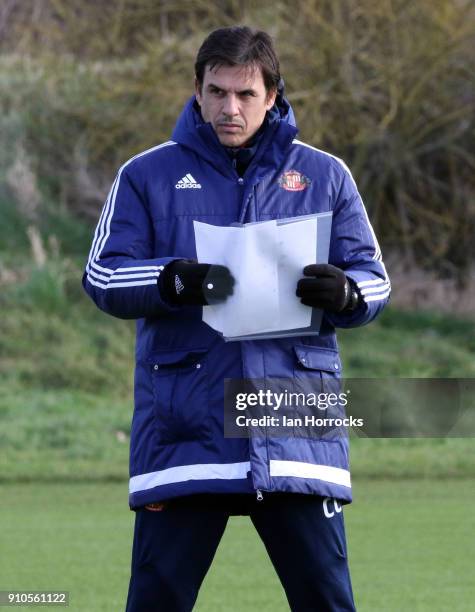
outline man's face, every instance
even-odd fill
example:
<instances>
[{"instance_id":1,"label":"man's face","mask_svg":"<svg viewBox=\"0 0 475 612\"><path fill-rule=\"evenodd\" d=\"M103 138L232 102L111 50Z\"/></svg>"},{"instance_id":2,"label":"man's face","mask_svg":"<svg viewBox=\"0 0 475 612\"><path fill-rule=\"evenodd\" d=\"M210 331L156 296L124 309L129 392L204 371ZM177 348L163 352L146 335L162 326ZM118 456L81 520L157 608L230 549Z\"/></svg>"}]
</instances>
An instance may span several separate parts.
<instances>
[{"instance_id":1,"label":"man's face","mask_svg":"<svg viewBox=\"0 0 475 612\"><path fill-rule=\"evenodd\" d=\"M196 96L204 120L211 123L220 141L224 146L233 147L238 147L245 144L259 129L264 119L266 113L274 104L276 92L267 93L261 70L257 67L228 66L222 65L212 68L206 67L201 90L196 82Z\"/></svg>"}]
</instances>

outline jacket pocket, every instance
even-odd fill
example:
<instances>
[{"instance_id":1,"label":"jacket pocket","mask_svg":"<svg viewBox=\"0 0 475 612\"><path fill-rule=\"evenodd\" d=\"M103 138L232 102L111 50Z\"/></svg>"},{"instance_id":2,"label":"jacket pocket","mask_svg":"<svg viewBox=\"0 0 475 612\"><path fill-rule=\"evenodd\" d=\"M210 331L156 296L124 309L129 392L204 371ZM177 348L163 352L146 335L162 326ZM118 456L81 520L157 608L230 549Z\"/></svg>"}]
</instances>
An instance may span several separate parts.
<instances>
[{"instance_id":1,"label":"jacket pocket","mask_svg":"<svg viewBox=\"0 0 475 612\"><path fill-rule=\"evenodd\" d=\"M341 361L337 350L313 346L301 345L294 345L295 362L294 369L294 380L312 384L318 383L321 392L338 392L340 387L341 367Z\"/></svg>"},{"instance_id":2,"label":"jacket pocket","mask_svg":"<svg viewBox=\"0 0 475 612\"><path fill-rule=\"evenodd\" d=\"M339 441L345 433L336 420L345 416L345 408L346 402L342 402L341 391L341 361L336 350L314 346L294 345L295 362L293 386L295 392L305 396L305 408L299 410L299 416L311 418L315 417L317 425L311 423L303 434L314 439L333 441Z\"/></svg>"},{"instance_id":3,"label":"jacket pocket","mask_svg":"<svg viewBox=\"0 0 475 612\"><path fill-rule=\"evenodd\" d=\"M208 349L204 348L160 351L151 354L148 360L151 373L154 399L154 413L159 443L166 444L201 439L209 436L208 415L209 393L207 371L207 353Z\"/></svg>"}]
</instances>

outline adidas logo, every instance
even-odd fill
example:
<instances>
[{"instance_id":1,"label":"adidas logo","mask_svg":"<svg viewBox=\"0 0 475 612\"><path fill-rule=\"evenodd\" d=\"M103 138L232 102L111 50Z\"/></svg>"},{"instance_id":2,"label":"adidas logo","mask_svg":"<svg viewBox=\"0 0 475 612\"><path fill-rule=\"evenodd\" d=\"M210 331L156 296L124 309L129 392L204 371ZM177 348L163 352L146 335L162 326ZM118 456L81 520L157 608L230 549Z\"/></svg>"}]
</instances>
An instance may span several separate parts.
<instances>
[{"instance_id":1,"label":"adidas logo","mask_svg":"<svg viewBox=\"0 0 475 612\"><path fill-rule=\"evenodd\" d=\"M192 175L188 173L188 174L183 177L183 178L179 180L175 186L176 189L200 189L202 188L201 184L196 182Z\"/></svg>"},{"instance_id":2,"label":"adidas logo","mask_svg":"<svg viewBox=\"0 0 475 612\"><path fill-rule=\"evenodd\" d=\"M184 288L184 286L181 280L178 275L175 275L175 287L177 295L179 295Z\"/></svg>"}]
</instances>

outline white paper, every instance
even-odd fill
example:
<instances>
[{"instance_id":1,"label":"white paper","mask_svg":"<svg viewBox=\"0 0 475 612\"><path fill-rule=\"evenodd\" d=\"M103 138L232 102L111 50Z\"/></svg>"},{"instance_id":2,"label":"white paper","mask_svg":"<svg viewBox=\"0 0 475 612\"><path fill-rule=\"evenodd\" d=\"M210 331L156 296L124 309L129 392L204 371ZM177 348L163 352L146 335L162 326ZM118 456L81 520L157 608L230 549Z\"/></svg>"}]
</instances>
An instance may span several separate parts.
<instances>
[{"instance_id":1,"label":"white paper","mask_svg":"<svg viewBox=\"0 0 475 612\"><path fill-rule=\"evenodd\" d=\"M197 254L199 262L225 265L229 268L236 281L233 294L224 303L203 307L203 321L228 338L237 336L306 327L311 325L312 309L301 304L295 293L298 279L302 277L302 270L304 266L315 262L317 227L316 217L279 226L275 220L236 227L218 227L195 221L194 225Z\"/></svg>"},{"instance_id":2,"label":"white paper","mask_svg":"<svg viewBox=\"0 0 475 612\"><path fill-rule=\"evenodd\" d=\"M236 275L231 261L234 248L233 246L238 242L241 228L229 227L218 227L200 222L194 221L195 238L198 261L203 263L218 264L224 265L228 267L236 280ZM207 306L203 309L203 319L209 326L218 331L222 332L226 310L219 304ZM234 297L232 295L227 302ZM229 249L225 248L229 245Z\"/></svg>"},{"instance_id":3,"label":"white paper","mask_svg":"<svg viewBox=\"0 0 475 612\"><path fill-rule=\"evenodd\" d=\"M316 261L317 218L305 220L278 226L279 242L279 258L278 265L279 269L278 280L280 329L284 330L310 326L312 315L312 309L302 304L295 294L298 282L303 276L303 268Z\"/></svg>"}]
</instances>

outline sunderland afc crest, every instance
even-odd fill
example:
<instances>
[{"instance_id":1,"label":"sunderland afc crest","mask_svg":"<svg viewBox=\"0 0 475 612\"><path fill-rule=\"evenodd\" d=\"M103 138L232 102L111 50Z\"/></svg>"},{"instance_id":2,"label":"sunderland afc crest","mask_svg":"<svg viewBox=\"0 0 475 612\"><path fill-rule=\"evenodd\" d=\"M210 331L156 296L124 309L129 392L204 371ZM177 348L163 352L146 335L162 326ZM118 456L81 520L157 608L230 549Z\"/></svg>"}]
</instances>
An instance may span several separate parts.
<instances>
[{"instance_id":1,"label":"sunderland afc crest","mask_svg":"<svg viewBox=\"0 0 475 612\"><path fill-rule=\"evenodd\" d=\"M298 171L293 169L283 173L278 180L279 186L288 191L303 191L311 184L311 180L307 177Z\"/></svg>"}]
</instances>

